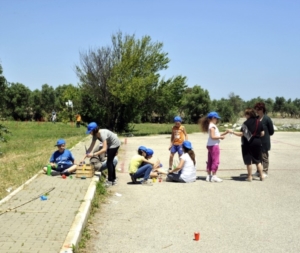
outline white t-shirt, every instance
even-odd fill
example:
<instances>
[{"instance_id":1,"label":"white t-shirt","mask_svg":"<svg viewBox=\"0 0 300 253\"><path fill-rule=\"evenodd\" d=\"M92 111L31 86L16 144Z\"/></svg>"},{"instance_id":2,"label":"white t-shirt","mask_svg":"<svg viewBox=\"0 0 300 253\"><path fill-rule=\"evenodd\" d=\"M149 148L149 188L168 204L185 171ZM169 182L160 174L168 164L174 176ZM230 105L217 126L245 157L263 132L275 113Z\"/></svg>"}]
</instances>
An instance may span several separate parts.
<instances>
[{"instance_id":1,"label":"white t-shirt","mask_svg":"<svg viewBox=\"0 0 300 253\"><path fill-rule=\"evenodd\" d=\"M211 128L215 128L215 136L220 137L220 133L217 126L215 124L211 123L210 122L208 131L209 137L207 142L207 146L210 146L219 145L220 139L215 140L211 138L210 134L210 130Z\"/></svg>"},{"instance_id":2,"label":"white t-shirt","mask_svg":"<svg viewBox=\"0 0 300 253\"><path fill-rule=\"evenodd\" d=\"M194 164L192 159L190 157L188 153L185 153L179 158L184 160L184 164L182 169L181 170L181 174L180 176L186 183L193 182L196 180L196 168Z\"/></svg>"}]
</instances>

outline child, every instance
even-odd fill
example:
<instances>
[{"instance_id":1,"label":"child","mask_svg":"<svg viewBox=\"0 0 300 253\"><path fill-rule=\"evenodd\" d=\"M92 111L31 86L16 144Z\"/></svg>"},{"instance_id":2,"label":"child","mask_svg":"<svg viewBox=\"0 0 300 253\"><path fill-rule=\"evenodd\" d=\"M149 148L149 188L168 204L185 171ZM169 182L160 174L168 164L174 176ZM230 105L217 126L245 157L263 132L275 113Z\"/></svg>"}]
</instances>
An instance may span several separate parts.
<instances>
[{"instance_id":1,"label":"child","mask_svg":"<svg viewBox=\"0 0 300 253\"><path fill-rule=\"evenodd\" d=\"M220 152L219 145L220 139L224 140L226 134L229 132L227 131L221 134L218 129L219 128L215 125L217 124L220 117L217 112L210 112L207 116L200 119L200 127L203 133L209 132L208 133L209 135L207 143L208 154L207 169L207 174L206 181L209 182L222 182L222 179L218 178L216 174L218 169L219 164Z\"/></svg>"},{"instance_id":2,"label":"child","mask_svg":"<svg viewBox=\"0 0 300 253\"><path fill-rule=\"evenodd\" d=\"M195 182L196 180L196 169L195 164L196 166L195 154L192 148L191 142L187 141L184 141L182 145L183 151L184 153L180 158L179 166L178 164L177 167L170 171L167 177L167 181L172 182L177 182L186 183ZM181 172L176 174L174 172Z\"/></svg>"},{"instance_id":3,"label":"child","mask_svg":"<svg viewBox=\"0 0 300 253\"><path fill-rule=\"evenodd\" d=\"M133 156L131 159L129 166L129 173L131 177L132 183L136 184L137 183L136 179L140 178L144 178L142 182L140 183L143 185L152 185L150 181L148 181L151 172L154 165L155 164L150 161L149 162L146 158L145 159L146 155L147 148L141 145L138 149L138 154ZM141 165L144 161L145 165Z\"/></svg>"},{"instance_id":4,"label":"child","mask_svg":"<svg viewBox=\"0 0 300 253\"><path fill-rule=\"evenodd\" d=\"M54 176L61 175L63 174L67 176L74 172L75 171L77 167L75 163L75 160L72 154L69 150L65 149L66 142L62 139L59 139L56 144L55 146L57 146L58 150L54 152L50 158L50 164L52 169L51 171L51 175ZM43 167L44 172L47 172L47 167Z\"/></svg>"},{"instance_id":5,"label":"child","mask_svg":"<svg viewBox=\"0 0 300 253\"><path fill-rule=\"evenodd\" d=\"M184 126L182 125L181 124L182 120L181 117L177 116L174 118L174 122L175 124L172 128L171 142L169 148L170 152L169 163L169 170L172 170L173 160L175 153L178 152L178 156L180 157L183 153L182 147L182 143L186 140L188 140L188 138L187 133Z\"/></svg>"},{"instance_id":6,"label":"child","mask_svg":"<svg viewBox=\"0 0 300 253\"><path fill-rule=\"evenodd\" d=\"M149 161L154 163L154 165L150 174L150 178L157 178L162 174L168 174L165 170L161 168L162 166L159 159L153 157L154 151L152 149L148 148L147 147L146 154L146 159Z\"/></svg>"}]
</instances>

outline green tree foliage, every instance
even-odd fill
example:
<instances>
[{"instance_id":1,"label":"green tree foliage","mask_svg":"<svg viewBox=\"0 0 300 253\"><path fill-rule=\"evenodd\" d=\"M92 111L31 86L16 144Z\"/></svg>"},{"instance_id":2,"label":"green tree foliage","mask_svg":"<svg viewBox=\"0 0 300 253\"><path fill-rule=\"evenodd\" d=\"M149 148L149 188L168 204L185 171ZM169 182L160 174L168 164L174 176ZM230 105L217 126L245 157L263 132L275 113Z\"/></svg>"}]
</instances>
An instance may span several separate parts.
<instances>
[{"instance_id":1,"label":"green tree foliage","mask_svg":"<svg viewBox=\"0 0 300 253\"><path fill-rule=\"evenodd\" d=\"M37 89L35 89L32 93L31 91L29 102L30 100L30 111L31 119L38 121L39 121L43 118L43 114L45 114L43 110L42 101L41 91Z\"/></svg>"},{"instance_id":2,"label":"green tree foliage","mask_svg":"<svg viewBox=\"0 0 300 253\"><path fill-rule=\"evenodd\" d=\"M217 111L221 117L221 121L224 122L230 122L235 123L239 115L235 114L234 109L232 105L229 100L230 99L226 99L222 98L221 100L213 100L211 106L211 111Z\"/></svg>"},{"instance_id":3,"label":"green tree foliage","mask_svg":"<svg viewBox=\"0 0 300 253\"><path fill-rule=\"evenodd\" d=\"M46 114L45 117L50 118L50 117L52 110L56 110L55 105L55 92L53 87L48 85L49 84L44 84L42 85L41 94L41 105Z\"/></svg>"},{"instance_id":4,"label":"green tree foliage","mask_svg":"<svg viewBox=\"0 0 300 253\"><path fill-rule=\"evenodd\" d=\"M228 101L231 106L232 106L234 114L237 115L239 115L243 109L244 105L244 101L237 95L235 95L232 91L229 95L229 101Z\"/></svg>"},{"instance_id":5,"label":"green tree foliage","mask_svg":"<svg viewBox=\"0 0 300 253\"><path fill-rule=\"evenodd\" d=\"M286 102L285 98L283 97L275 97L275 100L273 109L275 112L279 112L283 117L284 108L284 105Z\"/></svg>"},{"instance_id":6,"label":"green tree foliage","mask_svg":"<svg viewBox=\"0 0 300 253\"><path fill-rule=\"evenodd\" d=\"M7 83L5 77L3 75L3 70L1 64L0 65L0 108L3 113L4 105L4 98L6 91L7 87ZM0 116L1 118L1 114Z\"/></svg>"},{"instance_id":7,"label":"green tree foliage","mask_svg":"<svg viewBox=\"0 0 300 253\"><path fill-rule=\"evenodd\" d=\"M58 86L55 90L55 108L60 112L59 114L59 118L63 121L65 122L70 121L74 121L74 119L76 113L81 111L81 91L79 87L76 87L71 84L66 85L65 83L64 85ZM67 106L66 104L69 100L73 102L73 107Z\"/></svg>"},{"instance_id":8,"label":"green tree foliage","mask_svg":"<svg viewBox=\"0 0 300 253\"><path fill-rule=\"evenodd\" d=\"M156 113L160 117L161 121L173 121L174 115L180 113L182 100L187 86L186 83L186 77L179 76L166 80L161 80L158 85L155 89L151 98L147 107L147 111L151 113L152 111ZM171 118L167 117L170 116Z\"/></svg>"},{"instance_id":9,"label":"green tree foliage","mask_svg":"<svg viewBox=\"0 0 300 253\"><path fill-rule=\"evenodd\" d=\"M197 123L199 119L200 118L208 112L210 107L211 102L210 98L209 93L208 91L201 88L200 86L196 85L195 87L189 88L186 89L183 98L182 105L182 109L184 113L185 117L185 120L189 123Z\"/></svg>"},{"instance_id":10,"label":"green tree foliage","mask_svg":"<svg viewBox=\"0 0 300 253\"><path fill-rule=\"evenodd\" d=\"M147 100L153 96L158 86L160 77L159 72L166 68L169 61L167 54L162 51L163 43L152 42L150 36L145 36L140 39L136 39L134 35L123 35L120 31L117 34L112 36L112 46L108 47L103 47L96 50L90 50L86 53L80 53L80 60L81 66L76 66L77 74L82 84L82 105L88 113L87 118L97 121L103 126L118 131L126 130L129 123L133 121L136 115L143 114L144 110L152 111L152 108L147 107ZM171 82L179 82L175 77Z\"/></svg>"},{"instance_id":11,"label":"green tree foliage","mask_svg":"<svg viewBox=\"0 0 300 253\"><path fill-rule=\"evenodd\" d=\"M5 94L6 113L6 117L10 116L15 120L26 120L30 119L30 107L29 100L31 92L26 86L20 83L9 83L8 87Z\"/></svg>"}]
</instances>

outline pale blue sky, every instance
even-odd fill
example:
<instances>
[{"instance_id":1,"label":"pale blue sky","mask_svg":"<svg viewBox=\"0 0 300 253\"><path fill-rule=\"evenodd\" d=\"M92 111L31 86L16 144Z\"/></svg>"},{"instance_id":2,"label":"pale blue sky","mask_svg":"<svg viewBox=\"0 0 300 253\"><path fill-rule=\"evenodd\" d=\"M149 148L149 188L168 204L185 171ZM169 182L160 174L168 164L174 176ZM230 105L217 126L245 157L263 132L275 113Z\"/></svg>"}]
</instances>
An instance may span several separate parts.
<instances>
[{"instance_id":1,"label":"pale blue sky","mask_svg":"<svg viewBox=\"0 0 300 253\"><path fill-rule=\"evenodd\" d=\"M0 0L0 62L4 70L4 75L9 82L20 82L32 90L39 89L46 83L54 87L71 83L75 86L79 81L74 70L74 65L79 63L79 52L89 49L109 45L113 34L120 30L126 34L135 34L137 38L148 34L153 40L164 43L163 50L168 53L171 60L168 70L161 72L165 79L179 74L187 77L189 86L199 85L209 91L211 99L227 98L229 93L233 92L245 100L258 97L275 99L276 95L290 99L300 98L299 90L300 86L300 1L296 0L187 0L183 1L169 0L153 0L149 1L135 0L24 0Z\"/></svg>"}]
</instances>

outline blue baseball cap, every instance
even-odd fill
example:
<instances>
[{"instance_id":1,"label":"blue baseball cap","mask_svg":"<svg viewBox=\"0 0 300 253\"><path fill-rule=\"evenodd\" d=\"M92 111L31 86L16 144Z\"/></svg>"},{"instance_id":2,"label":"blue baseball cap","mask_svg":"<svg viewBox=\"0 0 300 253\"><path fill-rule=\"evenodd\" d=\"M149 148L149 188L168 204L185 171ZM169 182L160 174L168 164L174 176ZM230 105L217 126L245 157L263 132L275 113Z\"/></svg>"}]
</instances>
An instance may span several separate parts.
<instances>
[{"instance_id":1,"label":"blue baseball cap","mask_svg":"<svg viewBox=\"0 0 300 253\"><path fill-rule=\"evenodd\" d=\"M140 150L146 152L147 152L147 148L144 146L139 146L138 150Z\"/></svg>"},{"instance_id":2,"label":"blue baseball cap","mask_svg":"<svg viewBox=\"0 0 300 253\"><path fill-rule=\"evenodd\" d=\"M56 144L56 145L53 146L57 146L61 145L66 144L65 140L63 139L59 139Z\"/></svg>"},{"instance_id":3,"label":"blue baseball cap","mask_svg":"<svg viewBox=\"0 0 300 253\"><path fill-rule=\"evenodd\" d=\"M192 149L192 145L191 142L187 141L184 141L182 145L184 145L182 146L188 149Z\"/></svg>"},{"instance_id":4,"label":"blue baseball cap","mask_svg":"<svg viewBox=\"0 0 300 253\"><path fill-rule=\"evenodd\" d=\"M92 131L97 128L97 124L94 122L92 122L88 124L86 134L88 134Z\"/></svg>"},{"instance_id":5,"label":"blue baseball cap","mask_svg":"<svg viewBox=\"0 0 300 253\"><path fill-rule=\"evenodd\" d=\"M182 120L180 116L176 116L175 118L174 116L174 122L182 122Z\"/></svg>"},{"instance_id":6,"label":"blue baseball cap","mask_svg":"<svg viewBox=\"0 0 300 253\"><path fill-rule=\"evenodd\" d=\"M208 113L207 118L215 118L220 119L221 118L218 114L218 113L213 111L213 112Z\"/></svg>"},{"instance_id":7,"label":"blue baseball cap","mask_svg":"<svg viewBox=\"0 0 300 253\"><path fill-rule=\"evenodd\" d=\"M146 151L146 155L148 156L152 156L154 153L154 151L153 150L148 148Z\"/></svg>"}]
</instances>

